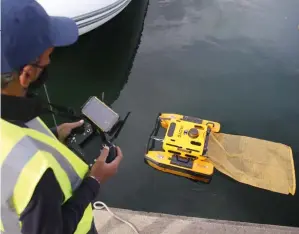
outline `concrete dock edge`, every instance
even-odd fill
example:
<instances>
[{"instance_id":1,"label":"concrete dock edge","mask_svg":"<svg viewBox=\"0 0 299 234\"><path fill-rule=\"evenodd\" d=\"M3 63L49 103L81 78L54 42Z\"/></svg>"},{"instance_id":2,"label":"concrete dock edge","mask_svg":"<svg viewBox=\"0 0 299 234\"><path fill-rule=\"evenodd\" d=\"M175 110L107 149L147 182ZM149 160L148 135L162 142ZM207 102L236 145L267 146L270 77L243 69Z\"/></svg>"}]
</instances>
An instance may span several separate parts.
<instances>
[{"instance_id":1,"label":"concrete dock edge","mask_svg":"<svg viewBox=\"0 0 299 234\"><path fill-rule=\"evenodd\" d=\"M119 217L133 224L141 234L147 234L211 234L252 234L279 234L299 234L299 228L282 226L269 225L221 220L207 219L192 217L180 216L157 213L152 213L136 211L114 208L110 208L111 211ZM125 224L114 217L107 211L105 209L101 210L94 210L95 222L99 234L105 233L110 234L131 234L135 232L126 224Z\"/></svg>"}]
</instances>

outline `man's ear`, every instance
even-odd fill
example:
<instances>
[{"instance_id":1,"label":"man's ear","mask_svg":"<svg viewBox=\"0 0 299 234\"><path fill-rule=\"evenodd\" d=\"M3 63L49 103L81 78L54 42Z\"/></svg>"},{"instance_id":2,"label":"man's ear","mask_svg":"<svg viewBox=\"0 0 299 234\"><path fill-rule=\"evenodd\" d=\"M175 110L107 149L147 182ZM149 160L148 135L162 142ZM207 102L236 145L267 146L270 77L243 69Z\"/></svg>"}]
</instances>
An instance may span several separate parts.
<instances>
[{"instance_id":1,"label":"man's ear","mask_svg":"<svg viewBox=\"0 0 299 234\"><path fill-rule=\"evenodd\" d=\"M28 88L30 84L34 79L34 75L35 73L34 68L30 65L26 65L23 69L19 77L19 80L22 87L27 88Z\"/></svg>"}]
</instances>

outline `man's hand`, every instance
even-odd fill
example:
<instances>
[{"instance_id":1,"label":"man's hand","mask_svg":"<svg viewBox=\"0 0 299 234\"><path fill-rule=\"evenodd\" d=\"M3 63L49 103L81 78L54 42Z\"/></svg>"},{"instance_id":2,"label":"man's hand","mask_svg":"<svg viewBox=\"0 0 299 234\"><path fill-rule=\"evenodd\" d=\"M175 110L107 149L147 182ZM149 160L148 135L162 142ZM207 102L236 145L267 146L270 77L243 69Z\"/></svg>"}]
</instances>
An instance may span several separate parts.
<instances>
[{"instance_id":1,"label":"man's hand","mask_svg":"<svg viewBox=\"0 0 299 234\"><path fill-rule=\"evenodd\" d=\"M115 159L111 162L110 163L106 163L106 158L108 157L109 151L109 147L104 147L101 154L97 159L95 163L92 167L89 175L95 177L98 182L102 183L104 182L115 174L116 174L119 165L123 157L123 155L120 148L118 146L116 147L117 151L117 155Z\"/></svg>"},{"instance_id":2,"label":"man's hand","mask_svg":"<svg viewBox=\"0 0 299 234\"><path fill-rule=\"evenodd\" d=\"M84 121L83 120L79 120L81 121L70 123L64 123L58 126L57 129L58 138L60 142L64 142L67 137L68 137L72 130L83 125Z\"/></svg>"}]
</instances>

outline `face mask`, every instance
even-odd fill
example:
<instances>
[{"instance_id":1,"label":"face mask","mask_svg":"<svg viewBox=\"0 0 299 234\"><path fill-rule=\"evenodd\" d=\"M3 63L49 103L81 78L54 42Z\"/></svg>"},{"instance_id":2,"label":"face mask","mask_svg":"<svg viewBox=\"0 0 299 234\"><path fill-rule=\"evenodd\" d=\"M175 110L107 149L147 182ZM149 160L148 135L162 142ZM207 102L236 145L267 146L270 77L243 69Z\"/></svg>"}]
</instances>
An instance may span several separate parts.
<instances>
[{"instance_id":1,"label":"face mask","mask_svg":"<svg viewBox=\"0 0 299 234\"><path fill-rule=\"evenodd\" d=\"M32 82L29 86L27 92L27 96L30 96L35 95L36 92L44 85L48 78L48 70L49 69L45 68L43 70L36 81Z\"/></svg>"}]
</instances>

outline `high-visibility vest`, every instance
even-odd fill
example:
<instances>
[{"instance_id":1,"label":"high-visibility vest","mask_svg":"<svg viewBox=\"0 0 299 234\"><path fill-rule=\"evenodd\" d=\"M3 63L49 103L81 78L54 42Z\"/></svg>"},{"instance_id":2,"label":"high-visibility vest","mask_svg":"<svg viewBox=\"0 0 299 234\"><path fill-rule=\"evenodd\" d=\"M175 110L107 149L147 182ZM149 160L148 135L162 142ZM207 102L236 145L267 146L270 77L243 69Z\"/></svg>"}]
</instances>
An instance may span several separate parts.
<instances>
[{"instance_id":1,"label":"high-visibility vest","mask_svg":"<svg viewBox=\"0 0 299 234\"><path fill-rule=\"evenodd\" d=\"M88 171L88 165L84 162L63 144L59 142L55 136L40 118L36 118L26 123L28 128L21 128L2 119L0 123L1 135L0 142L1 146L1 158L0 156L1 169L1 231L10 234L20 234L22 224L18 219L29 203L36 187L44 173L49 168L53 169L56 178L64 195L64 203L72 196L73 191L77 189ZM89 204L75 230L74 234L86 234L90 230L93 218L91 203Z\"/></svg>"}]
</instances>

